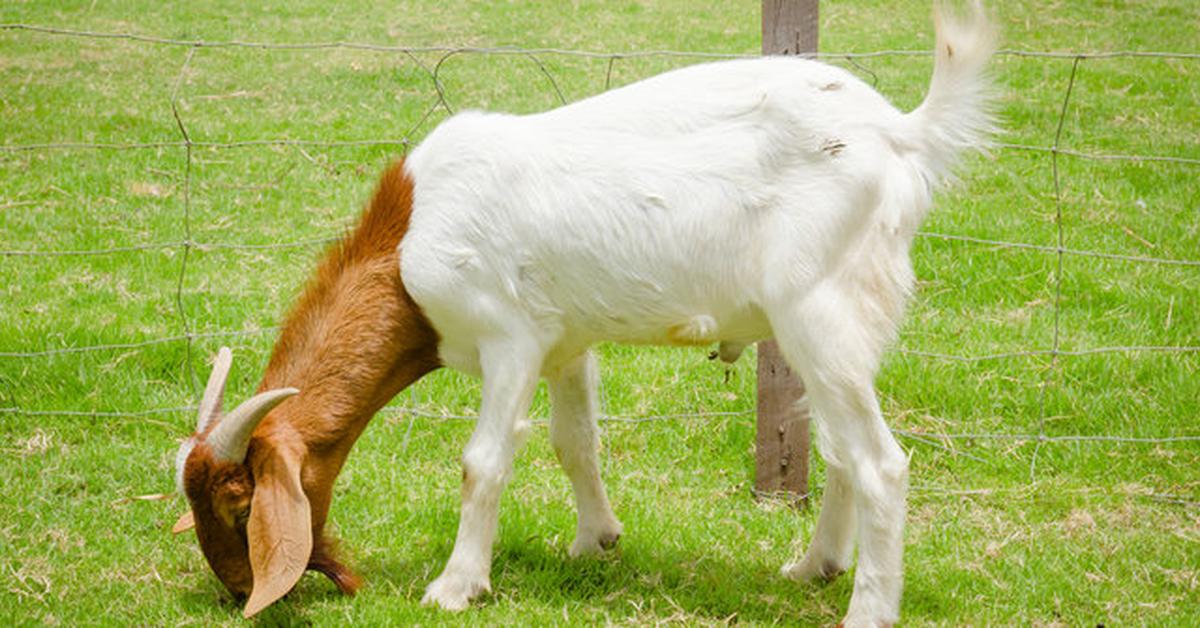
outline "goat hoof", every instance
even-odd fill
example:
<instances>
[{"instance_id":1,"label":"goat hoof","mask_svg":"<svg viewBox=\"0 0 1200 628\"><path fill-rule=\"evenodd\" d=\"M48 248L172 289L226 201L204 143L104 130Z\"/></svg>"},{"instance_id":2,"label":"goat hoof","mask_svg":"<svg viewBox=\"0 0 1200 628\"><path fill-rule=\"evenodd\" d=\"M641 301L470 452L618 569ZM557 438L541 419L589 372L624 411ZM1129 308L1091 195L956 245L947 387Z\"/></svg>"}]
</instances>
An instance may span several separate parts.
<instances>
[{"instance_id":1,"label":"goat hoof","mask_svg":"<svg viewBox=\"0 0 1200 628\"><path fill-rule=\"evenodd\" d=\"M865 621L847 618L837 624L837 628L894 628L895 623L887 621L875 621L871 620Z\"/></svg>"},{"instance_id":2,"label":"goat hoof","mask_svg":"<svg viewBox=\"0 0 1200 628\"><path fill-rule=\"evenodd\" d=\"M846 567L831 559L819 560L811 560L806 557L798 562L785 564L781 570L781 575L788 579L796 581L811 581L816 580L831 581L835 579L846 571Z\"/></svg>"},{"instance_id":3,"label":"goat hoof","mask_svg":"<svg viewBox=\"0 0 1200 628\"><path fill-rule=\"evenodd\" d=\"M567 554L572 558L588 555L595 555L615 548L622 534L622 527L619 523L615 523L608 529L601 532L588 532L580 531Z\"/></svg>"},{"instance_id":4,"label":"goat hoof","mask_svg":"<svg viewBox=\"0 0 1200 628\"><path fill-rule=\"evenodd\" d=\"M491 591L488 578L474 578L444 573L427 587L421 603L426 606L436 606L449 611L460 611L466 609L470 604L471 600Z\"/></svg>"},{"instance_id":5,"label":"goat hoof","mask_svg":"<svg viewBox=\"0 0 1200 628\"><path fill-rule=\"evenodd\" d=\"M620 538L621 534L619 532L600 536L599 541L598 541L601 548L605 550L610 550L616 547Z\"/></svg>"},{"instance_id":6,"label":"goat hoof","mask_svg":"<svg viewBox=\"0 0 1200 628\"><path fill-rule=\"evenodd\" d=\"M617 546L621 534L617 534L605 535L590 541L585 541L578 539L574 542L568 552L568 555L572 558L599 554L611 550Z\"/></svg>"}]
</instances>

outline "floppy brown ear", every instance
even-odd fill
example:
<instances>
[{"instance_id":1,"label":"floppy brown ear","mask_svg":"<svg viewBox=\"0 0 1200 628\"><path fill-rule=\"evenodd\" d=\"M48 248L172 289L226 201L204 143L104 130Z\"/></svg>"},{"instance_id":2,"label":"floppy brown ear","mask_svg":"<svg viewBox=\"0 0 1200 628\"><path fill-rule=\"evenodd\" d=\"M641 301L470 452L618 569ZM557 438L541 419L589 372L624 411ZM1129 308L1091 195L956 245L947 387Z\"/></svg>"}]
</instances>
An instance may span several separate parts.
<instances>
[{"instance_id":1,"label":"floppy brown ear","mask_svg":"<svg viewBox=\"0 0 1200 628\"><path fill-rule=\"evenodd\" d=\"M172 528L172 533L177 535L193 528L195 524L193 512L190 509L182 514Z\"/></svg>"},{"instance_id":2,"label":"floppy brown ear","mask_svg":"<svg viewBox=\"0 0 1200 628\"><path fill-rule=\"evenodd\" d=\"M300 482L300 464L295 454L281 453L270 457L256 473L254 494L247 529L250 562L253 575L253 588L243 613L244 617L249 618L276 601L290 591L306 570L313 547L310 506Z\"/></svg>"}]
</instances>

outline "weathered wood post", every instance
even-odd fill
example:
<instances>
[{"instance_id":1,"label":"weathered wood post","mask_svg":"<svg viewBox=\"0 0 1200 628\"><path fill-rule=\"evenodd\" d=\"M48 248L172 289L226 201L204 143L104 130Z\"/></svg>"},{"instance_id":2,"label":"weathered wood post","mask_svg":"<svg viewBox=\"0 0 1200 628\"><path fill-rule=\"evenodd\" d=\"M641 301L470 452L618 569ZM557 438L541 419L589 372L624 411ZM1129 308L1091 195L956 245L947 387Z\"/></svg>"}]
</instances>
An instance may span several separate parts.
<instances>
[{"instance_id":1,"label":"weathered wood post","mask_svg":"<svg viewBox=\"0 0 1200 628\"><path fill-rule=\"evenodd\" d=\"M774 341L765 341L758 344L756 467L755 490L762 494L785 492L796 496L802 504L808 496L809 439L809 415L797 403L804 395L803 384L787 365ZM818 0L762 0L762 53L792 55L816 54L818 44Z\"/></svg>"}]
</instances>

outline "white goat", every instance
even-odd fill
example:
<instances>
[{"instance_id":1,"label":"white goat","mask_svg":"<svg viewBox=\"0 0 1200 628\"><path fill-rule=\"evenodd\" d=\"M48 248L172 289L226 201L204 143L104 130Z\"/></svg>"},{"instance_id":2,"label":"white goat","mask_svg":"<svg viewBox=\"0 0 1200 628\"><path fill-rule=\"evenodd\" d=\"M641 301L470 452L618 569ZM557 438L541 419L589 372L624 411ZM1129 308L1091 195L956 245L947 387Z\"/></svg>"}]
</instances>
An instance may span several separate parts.
<instances>
[{"instance_id":1,"label":"white goat","mask_svg":"<svg viewBox=\"0 0 1200 628\"><path fill-rule=\"evenodd\" d=\"M443 363L484 377L478 424L465 450L462 512L456 544L445 570L427 589L424 601L457 610L487 589L500 500L538 378L547 377L552 402L551 441L574 487L579 512L572 556L611 547L623 531L609 504L597 464L596 365L587 348L599 341L687 345L721 343L720 356L731 360L745 343L773 336L807 387L829 473L823 507L806 556L782 569L789 578L831 577L847 569L856 537L860 559L845 625L887 624L898 619L907 461L882 419L872 386L885 345L892 339L913 279L907 251L936 186L961 151L980 145L990 128L982 71L995 43L979 7L963 24L938 18L934 74L925 102L907 116L843 70L810 61L778 58L718 63L685 68L540 115L459 114L443 124L402 164L388 169L356 230L331 248L283 327L256 396L225 416L221 409L232 353L220 352L203 399L195 433L179 448L176 479L191 505L174 530L193 528L213 572L233 594L249 596L243 613L251 617L286 594L307 570L318 570L351 595L362 580L338 560L325 528L335 479L366 422L396 393Z\"/></svg>"},{"instance_id":2,"label":"white goat","mask_svg":"<svg viewBox=\"0 0 1200 628\"><path fill-rule=\"evenodd\" d=\"M595 551L614 543L623 530L609 504L597 465L596 368L587 348L599 341L657 344L746 343L773 336L806 385L829 475L823 506L808 553L782 570L790 578L830 577L848 568L856 536L861 550L846 625L886 624L898 620L908 461L881 417L873 385L884 347L892 339L913 279L908 250L936 187L962 150L980 146L990 129L983 68L995 47L992 29L977 6L971 18L955 22L938 11L934 74L924 103L905 115L857 78L838 68L794 57L739 60L687 67L545 113L525 116L467 112L443 122L406 160L415 188L410 227L400 246L402 281L440 337L439 356L445 364L484 378L478 425L465 449L463 501L457 541L445 570L427 589L424 601L457 610L488 588L500 493L510 472L520 430L539 377L547 378L553 405L551 442L573 484L580 518L571 554Z\"/></svg>"}]
</instances>

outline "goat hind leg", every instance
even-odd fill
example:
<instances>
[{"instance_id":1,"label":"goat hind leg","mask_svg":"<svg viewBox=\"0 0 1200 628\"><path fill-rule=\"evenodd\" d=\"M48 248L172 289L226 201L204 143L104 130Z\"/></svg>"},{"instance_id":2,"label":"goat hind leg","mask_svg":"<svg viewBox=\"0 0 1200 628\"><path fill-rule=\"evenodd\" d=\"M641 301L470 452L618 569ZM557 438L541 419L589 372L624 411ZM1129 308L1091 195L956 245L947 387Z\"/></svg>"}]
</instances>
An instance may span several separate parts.
<instances>
[{"instance_id":1,"label":"goat hind leg","mask_svg":"<svg viewBox=\"0 0 1200 628\"><path fill-rule=\"evenodd\" d=\"M598 376L594 356L588 351L547 378L552 408L550 430L551 442L556 455L573 486L578 514L576 537L568 553L572 557L599 552L614 547L622 532L622 526L613 513L601 478L597 455L599 440L597 420L598 411L596 393Z\"/></svg>"},{"instance_id":2,"label":"goat hind leg","mask_svg":"<svg viewBox=\"0 0 1200 628\"><path fill-rule=\"evenodd\" d=\"M842 528L840 535L851 536L857 533L859 549L852 596L843 625L848 627L890 625L898 621L903 575L902 565L903 533L908 466L907 458L884 423L868 379L859 383L837 382L838 376L814 376L805 378L816 414L823 424L817 427L826 456L845 469L849 496L839 507L851 507L855 514L843 523L858 526ZM834 553L833 558L849 561L849 543L840 548L815 546L805 558L827 552L845 551L840 556Z\"/></svg>"},{"instance_id":3,"label":"goat hind leg","mask_svg":"<svg viewBox=\"0 0 1200 628\"><path fill-rule=\"evenodd\" d=\"M860 321L852 300L834 291L811 295L810 301L772 312L772 325L784 356L806 383L807 394L817 420L818 444L830 466L841 470L848 491L837 491L825 508L835 508L828 516L823 510L814 539L818 544L806 555L848 559L848 544L828 543L832 540L844 540L856 526L859 550L854 589L843 626L891 625L898 620L902 580L903 533L908 460L884 423L873 386L883 340L874 329ZM803 569L818 570L820 562L815 559ZM855 513L852 519L844 513L851 505ZM829 526L820 525L828 517Z\"/></svg>"},{"instance_id":4,"label":"goat hind leg","mask_svg":"<svg viewBox=\"0 0 1200 628\"><path fill-rule=\"evenodd\" d=\"M869 452L854 461L852 474L856 491L855 506L858 513L859 558L854 588L844 626L861 625L893 624L898 620L902 581L903 528L906 509L906 496L908 481L908 459L878 415L878 409L875 403L875 417L865 436L870 445Z\"/></svg>"},{"instance_id":5,"label":"goat hind leg","mask_svg":"<svg viewBox=\"0 0 1200 628\"><path fill-rule=\"evenodd\" d=\"M818 579L832 579L845 572L850 566L856 533L857 515L855 508L853 484L847 470L827 461L826 483L816 527L804 556L797 562L785 564L781 571L784 576L792 580L803 581Z\"/></svg>"}]
</instances>

